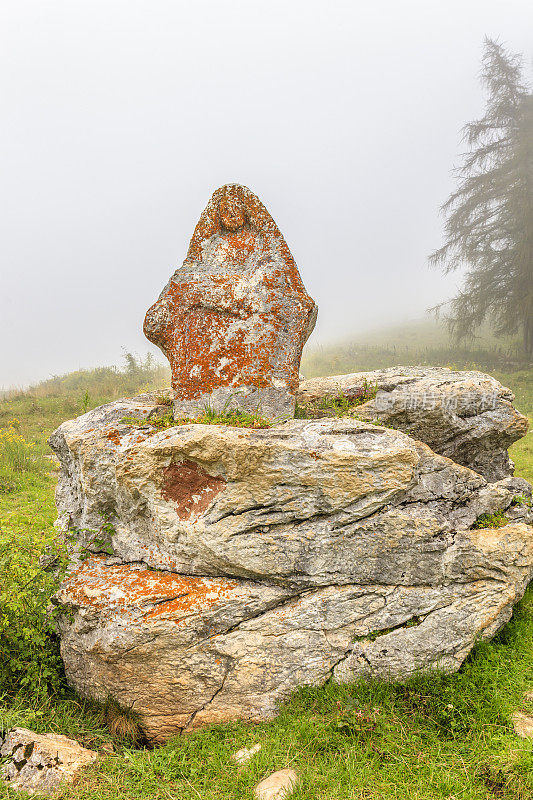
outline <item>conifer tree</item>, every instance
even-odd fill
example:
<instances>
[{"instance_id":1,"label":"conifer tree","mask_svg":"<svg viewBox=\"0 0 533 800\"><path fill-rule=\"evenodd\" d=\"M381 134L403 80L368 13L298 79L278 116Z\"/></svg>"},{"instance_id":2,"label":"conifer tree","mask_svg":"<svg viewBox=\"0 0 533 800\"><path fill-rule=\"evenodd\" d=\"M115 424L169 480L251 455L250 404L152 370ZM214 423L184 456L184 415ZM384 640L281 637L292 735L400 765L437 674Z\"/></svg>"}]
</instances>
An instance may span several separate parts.
<instances>
[{"instance_id":1,"label":"conifer tree","mask_svg":"<svg viewBox=\"0 0 533 800\"><path fill-rule=\"evenodd\" d=\"M485 39L481 79L489 97L484 116L466 125L462 135L469 150L462 156L462 165L456 170L457 188L442 208L445 218L445 245L430 256L430 262L449 273L461 267L467 267L463 288L449 303L441 304L450 329L457 339L471 336L483 321L488 320L497 336L520 334L527 354L533 354L533 96L523 80L521 57L509 53L500 43Z\"/></svg>"}]
</instances>

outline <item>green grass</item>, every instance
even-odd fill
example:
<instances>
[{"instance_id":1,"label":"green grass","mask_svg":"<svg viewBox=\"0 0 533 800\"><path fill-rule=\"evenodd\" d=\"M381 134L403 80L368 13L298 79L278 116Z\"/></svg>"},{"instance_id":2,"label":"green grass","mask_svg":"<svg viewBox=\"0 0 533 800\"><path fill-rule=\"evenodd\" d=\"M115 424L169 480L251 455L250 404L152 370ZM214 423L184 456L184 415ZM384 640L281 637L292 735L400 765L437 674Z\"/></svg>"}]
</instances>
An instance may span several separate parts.
<instances>
[{"instance_id":1,"label":"green grass","mask_svg":"<svg viewBox=\"0 0 533 800\"><path fill-rule=\"evenodd\" d=\"M353 339L325 345L315 345L305 349L301 364L301 372L307 378L327 375L376 370L399 365L412 366L446 366L456 369L476 369L488 372L528 369L532 366L522 352L517 341L512 339L500 341L491 336L487 329L482 329L478 337L469 342L458 344L452 341L445 327L434 320L427 319L407 324L390 326L362 335L354 336Z\"/></svg>"},{"instance_id":2,"label":"green grass","mask_svg":"<svg viewBox=\"0 0 533 800\"><path fill-rule=\"evenodd\" d=\"M270 771L293 766L301 777L301 787L291 796L296 800L486 800L531 800L533 796L533 742L517 738L511 727L511 713L516 710L533 713L533 702L524 700L524 693L533 689L533 586L514 612L513 619L492 642L478 645L457 675L421 677L404 684L362 682L345 688L331 683L319 689L304 688L293 696L273 722L257 725L235 724L208 727L150 751L116 744L114 754L102 752L101 759L58 797L67 800L161 800L172 798L183 800L251 800L253 786ZM19 431L37 454L46 454L45 438L61 422L103 402L166 382L166 375L153 369L133 368L121 370L82 372L0 400L0 428L13 418L20 419ZM0 549L5 542L29 565L56 535L54 502L55 466L43 458L36 469L17 471L6 462L0 469ZM0 686L0 728L22 725L40 732L54 731L71 737L96 750L112 742L103 707L79 700L63 683L35 694L20 686ZM516 392L518 408L533 417L533 370L510 371L501 369L496 376ZM527 436L512 448L518 474L533 480L533 455ZM234 751L260 741L262 749L244 768L238 768L229 758ZM0 798L14 798L17 794L0 783ZM352 360L345 371L360 369ZM401 352L396 363L405 361ZM2 491L2 474L7 484Z\"/></svg>"},{"instance_id":3,"label":"green grass","mask_svg":"<svg viewBox=\"0 0 533 800\"><path fill-rule=\"evenodd\" d=\"M435 798L531 798L533 791L533 743L515 737L509 719L514 709L533 712L533 704L522 701L523 692L533 686L533 595L530 591L515 613L512 621L494 641L479 646L458 674L420 678L401 685L366 682L344 687L331 683L320 689L302 688L283 708L274 722L250 726L240 723L206 728L151 751L117 746L117 753L105 757L84 774L78 785L61 793L63 798L126 798L231 800L251 799L254 784L271 771L289 766L298 770L303 786L294 795L295 800L340 800L344 798L408 798L424 800ZM101 710L68 697L32 710L14 707L8 714L7 724L26 725L40 731L61 731L96 749L108 740ZM263 748L243 770L236 767L229 756L238 749L260 742ZM10 797L8 789L0 789L0 797Z\"/></svg>"},{"instance_id":4,"label":"green grass","mask_svg":"<svg viewBox=\"0 0 533 800\"><path fill-rule=\"evenodd\" d=\"M156 430L164 430L175 426L192 424L225 425L232 427L249 428L270 428L274 423L267 420L257 413L251 413L232 410L218 412L207 405L198 417L192 418L186 416L175 417L170 411L161 415L155 415L144 418L132 416L126 416L121 419L121 423L134 427L152 427Z\"/></svg>"}]
</instances>

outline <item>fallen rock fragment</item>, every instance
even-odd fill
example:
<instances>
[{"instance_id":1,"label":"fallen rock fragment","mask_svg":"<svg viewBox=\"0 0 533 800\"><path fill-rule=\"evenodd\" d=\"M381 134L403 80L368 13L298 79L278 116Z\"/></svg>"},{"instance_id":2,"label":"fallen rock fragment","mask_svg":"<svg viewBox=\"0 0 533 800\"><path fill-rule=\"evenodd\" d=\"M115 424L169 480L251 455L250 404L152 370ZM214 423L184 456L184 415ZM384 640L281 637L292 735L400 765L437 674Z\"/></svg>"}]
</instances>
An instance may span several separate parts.
<instances>
[{"instance_id":1,"label":"fallen rock fragment","mask_svg":"<svg viewBox=\"0 0 533 800\"><path fill-rule=\"evenodd\" d=\"M273 773L259 783L254 790L254 794L257 800L282 800L288 797L294 790L298 782L298 774L292 769L283 769Z\"/></svg>"},{"instance_id":2,"label":"fallen rock fragment","mask_svg":"<svg viewBox=\"0 0 533 800\"><path fill-rule=\"evenodd\" d=\"M522 738L533 738L533 715L528 715L518 711L513 713L512 718L513 726L516 734Z\"/></svg>"},{"instance_id":3,"label":"fallen rock fragment","mask_svg":"<svg viewBox=\"0 0 533 800\"><path fill-rule=\"evenodd\" d=\"M0 747L0 754L6 761L0 771L1 778L13 788L32 793L54 791L64 783L71 783L80 769L95 761L97 753L80 746L77 742L62 735L52 734L41 735L24 728L14 728L7 733Z\"/></svg>"},{"instance_id":4,"label":"fallen rock fragment","mask_svg":"<svg viewBox=\"0 0 533 800\"><path fill-rule=\"evenodd\" d=\"M233 760L240 765L243 765L249 761L255 754L261 750L261 743L257 743L249 748L243 748L239 750L232 755Z\"/></svg>"}]
</instances>

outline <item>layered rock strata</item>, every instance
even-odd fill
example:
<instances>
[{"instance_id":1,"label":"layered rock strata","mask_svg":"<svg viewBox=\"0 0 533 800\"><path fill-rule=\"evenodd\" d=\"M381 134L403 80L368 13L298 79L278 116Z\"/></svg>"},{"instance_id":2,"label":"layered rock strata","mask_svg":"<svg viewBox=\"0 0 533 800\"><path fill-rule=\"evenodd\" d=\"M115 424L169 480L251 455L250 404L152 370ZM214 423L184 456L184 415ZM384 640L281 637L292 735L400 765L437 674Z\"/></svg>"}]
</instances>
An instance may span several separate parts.
<instances>
[{"instance_id":1,"label":"layered rock strata","mask_svg":"<svg viewBox=\"0 0 533 800\"><path fill-rule=\"evenodd\" d=\"M429 445L434 451L478 472L492 482L513 474L513 466L507 451L511 444L526 434L529 421L513 407L514 394L492 377L477 371L457 372L447 368L394 367L381 370L309 379L299 383L298 404L303 408L311 408L315 415L326 414L325 400L340 397L357 402L371 396L369 400L353 408L352 413L361 418L382 423L403 431Z\"/></svg>"},{"instance_id":2,"label":"layered rock strata","mask_svg":"<svg viewBox=\"0 0 533 800\"><path fill-rule=\"evenodd\" d=\"M217 411L236 409L259 414L270 419L294 417L295 397L302 349L315 324L317 309L304 287L295 262L278 227L262 203L247 187L229 183L214 192L196 227L183 265L174 273L158 299L145 316L144 331L148 339L160 347L171 364L175 414L199 417L207 405Z\"/></svg>"},{"instance_id":3,"label":"layered rock strata","mask_svg":"<svg viewBox=\"0 0 533 800\"><path fill-rule=\"evenodd\" d=\"M186 423L158 431L149 421L163 411L151 395L110 404L62 425L50 440L62 464L57 499L61 523L77 533L77 555L91 555L87 561L75 560L57 598L67 611L60 623L62 653L69 681L82 695L103 700L109 695L138 712L147 737L157 742L207 723L238 719L268 719L295 687L335 679L347 682L359 677L404 678L423 668L457 669L477 640L491 638L507 621L533 574L533 543L529 483L510 477L490 483L480 474L438 454L405 433L352 418L298 419L260 430ZM471 528L482 514L505 513L508 523L497 529Z\"/></svg>"}]
</instances>

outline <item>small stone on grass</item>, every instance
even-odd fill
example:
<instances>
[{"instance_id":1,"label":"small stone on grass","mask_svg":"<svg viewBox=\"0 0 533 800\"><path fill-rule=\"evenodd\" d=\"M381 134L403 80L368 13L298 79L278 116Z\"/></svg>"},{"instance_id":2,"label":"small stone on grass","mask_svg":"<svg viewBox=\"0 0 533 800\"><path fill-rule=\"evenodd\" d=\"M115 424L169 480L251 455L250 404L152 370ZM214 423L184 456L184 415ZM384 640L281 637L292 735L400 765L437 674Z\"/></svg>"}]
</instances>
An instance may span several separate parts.
<instances>
[{"instance_id":1,"label":"small stone on grass","mask_svg":"<svg viewBox=\"0 0 533 800\"><path fill-rule=\"evenodd\" d=\"M261 750L261 743L257 743L249 748L243 748L236 752L232 755L232 759L239 765L243 765L249 761L255 754Z\"/></svg>"},{"instance_id":2,"label":"small stone on grass","mask_svg":"<svg viewBox=\"0 0 533 800\"><path fill-rule=\"evenodd\" d=\"M533 716L525 714L521 712L513 712L512 719L515 733L522 738L533 738Z\"/></svg>"},{"instance_id":3,"label":"small stone on grass","mask_svg":"<svg viewBox=\"0 0 533 800\"><path fill-rule=\"evenodd\" d=\"M297 785L298 779L297 773L291 769L283 769L273 773L259 783L254 790L254 796L259 800L283 800L291 794Z\"/></svg>"}]
</instances>

